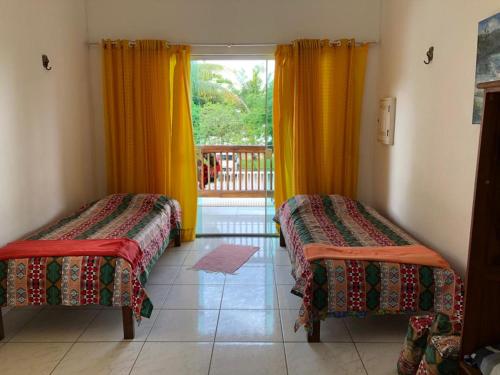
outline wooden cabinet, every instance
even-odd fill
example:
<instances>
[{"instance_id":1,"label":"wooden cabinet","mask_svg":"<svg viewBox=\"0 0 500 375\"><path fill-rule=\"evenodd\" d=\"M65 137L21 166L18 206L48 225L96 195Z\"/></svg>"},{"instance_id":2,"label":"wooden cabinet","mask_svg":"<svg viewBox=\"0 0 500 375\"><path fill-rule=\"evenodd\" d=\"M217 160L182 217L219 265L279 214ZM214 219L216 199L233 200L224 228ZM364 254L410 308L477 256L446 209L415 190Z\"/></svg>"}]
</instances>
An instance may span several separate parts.
<instances>
[{"instance_id":1,"label":"wooden cabinet","mask_svg":"<svg viewBox=\"0 0 500 375\"><path fill-rule=\"evenodd\" d=\"M479 88L485 90L484 106L477 171L467 273L466 284L466 295L464 324L462 338L462 354L470 354L479 347L491 344L500 343L500 81L479 84Z\"/></svg>"}]
</instances>

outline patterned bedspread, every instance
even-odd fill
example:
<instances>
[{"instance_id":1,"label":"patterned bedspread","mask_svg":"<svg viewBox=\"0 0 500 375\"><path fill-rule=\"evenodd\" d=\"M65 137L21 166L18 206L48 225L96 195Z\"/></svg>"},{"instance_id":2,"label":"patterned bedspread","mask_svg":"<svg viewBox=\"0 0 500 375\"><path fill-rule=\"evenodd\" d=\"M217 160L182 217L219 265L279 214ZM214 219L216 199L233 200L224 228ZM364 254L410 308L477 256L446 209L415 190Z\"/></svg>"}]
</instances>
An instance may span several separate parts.
<instances>
[{"instance_id":1,"label":"patterned bedspread","mask_svg":"<svg viewBox=\"0 0 500 375\"><path fill-rule=\"evenodd\" d=\"M372 209L359 202L342 196L298 195L288 200L278 209L275 221L280 225L292 263L292 274L297 282L291 292L303 298L303 302L297 322L296 329L302 324L309 330L313 321L321 320L329 316L341 317L348 315L363 316L369 312L381 314L396 313L441 312L451 316L461 317L463 306L463 282L453 270L418 265L367 261L321 259L309 262L304 257L303 246L310 243L319 243L340 246L365 247L370 246L403 246L417 243L414 239Z\"/></svg>"},{"instance_id":2,"label":"patterned bedspread","mask_svg":"<svg viewBox=\"0 0 500 375\"><path fill-rule=\"evenodd\" d=\"M75 306L94 304L109 306L131 306L137 319L142 316L150 317L153 307L144 288L152 267L167 247L170 242L180 231L180 208L177 202L161 195L147 194L115 194L85 206L75 213L47 226L24 239L31 240L71 240L127 238L134 240L138 243L142 254L140 263L133 270L130 263L119 257L99 256L38 257L0 261L0 306L58 305Z\"/></svg>"}]
</instances>

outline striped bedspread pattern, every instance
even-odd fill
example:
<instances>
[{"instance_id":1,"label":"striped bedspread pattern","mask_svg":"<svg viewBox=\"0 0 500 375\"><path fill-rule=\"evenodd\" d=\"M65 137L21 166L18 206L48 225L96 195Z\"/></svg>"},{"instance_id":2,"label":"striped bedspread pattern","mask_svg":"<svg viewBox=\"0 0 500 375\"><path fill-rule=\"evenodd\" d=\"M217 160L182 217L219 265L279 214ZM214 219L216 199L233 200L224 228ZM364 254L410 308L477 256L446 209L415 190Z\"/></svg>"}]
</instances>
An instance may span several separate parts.
<instances>
[{"instance_id":1,"label":"striped bedspread pattern","mask_svg":"<svg viewBox=\"0 0 500 375\"><path fill-rule=\"evenodd\" d=\"M292 263L292 274L297 282L291 292L303 298L302 305L296 327L303 325L309 330L313 321L324 319L328 316L340 317L349 315L362 316L369 312L381 314L427 312L436 311L455 316L461 316L463 307L463 282L453 270L419 265L368 261L320 259L309 262L305 258L303 250L304 245L312 243L330 244L336 246L366 247L375 246L403 246L417 243L413 238L372 209L358 201L337 195L297 195L286 202L278 209L275 220L281 227Z\"/></svg>"},{"instance_id":2,"label":"striped bedspread pattern","mask_svg":"<svg viewBox=\"0 0 500 375\"><path fill-rule=\"evenodd\" d=\"M153 266L171 241L180 231L181 210L177 202L162 195L150 194L113 194L96 202L86 205L73 214L51 224L26 237L25 240L74 240L128 238L136 241L139 245L142 255L139 264L134 268L122 258L107 256L38 257L0 261L0 306L64 305L69 306L79 306L93 304L108 306L131 306L137 319L142 316L150 317L153 307L144 287Z\"/></svg>"}]
</instances>

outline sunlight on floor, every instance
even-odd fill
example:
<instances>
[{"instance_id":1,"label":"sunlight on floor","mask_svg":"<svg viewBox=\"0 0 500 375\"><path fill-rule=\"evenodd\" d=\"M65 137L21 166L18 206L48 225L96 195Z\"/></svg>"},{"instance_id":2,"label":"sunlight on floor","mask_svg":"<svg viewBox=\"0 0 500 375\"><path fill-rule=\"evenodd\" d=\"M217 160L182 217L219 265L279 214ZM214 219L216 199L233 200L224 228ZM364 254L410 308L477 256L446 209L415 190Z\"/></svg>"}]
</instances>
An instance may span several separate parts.
<instances>
[{"instance_id":1,"label":"sunlight on floor","mask_svg":"<svg viewBox=\"0 0 500 375\"><path fill-rule=\"evenodd\" d=\"M198 198L198 211L197 234L271 234L276 233L276 229L273 219L275 210L271 200L262 198Z\"/></svg>"}]
</instances>

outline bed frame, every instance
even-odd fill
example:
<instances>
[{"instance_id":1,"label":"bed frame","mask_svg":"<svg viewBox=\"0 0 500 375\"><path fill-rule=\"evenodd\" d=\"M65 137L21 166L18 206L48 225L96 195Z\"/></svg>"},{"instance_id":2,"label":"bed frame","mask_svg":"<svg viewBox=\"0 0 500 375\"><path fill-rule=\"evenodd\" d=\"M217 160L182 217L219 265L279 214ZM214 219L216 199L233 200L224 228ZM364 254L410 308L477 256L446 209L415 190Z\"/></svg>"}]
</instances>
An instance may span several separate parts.
<instances>
[{"instance_id":1,"label":"bed frame","mask_svg":"<svg viewBox=\"0 0 500 375\"><path fill-rule=\"evenodd\" d=\"M321 322L319 321L314 321L312 324L312 329L308 332L307 337L307 341L312 343L316 343L320 342L320 336ZM279 232L280 240L280 247L285 247L286 249L286 242L283 234L281 230L281 228Z\"/></svg>"},{"instance_id":2,"label":"bed frame","mask_svg":"<svg viewBox=\"0 0 500 375\"><path fill-rule=\"evenodd\" d=\"M122 312L123 332L125 340L129 340L134 339L135 335L135 325L132 308L129 306L122 306ZM2 311L2 307L0 307L0 340L3 340L5 337L5 331L3 321ZM179 232L173 239L175 248L181 246L181 236Z\"/></svg>"}]
</instances>

